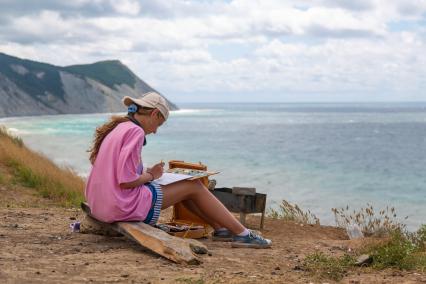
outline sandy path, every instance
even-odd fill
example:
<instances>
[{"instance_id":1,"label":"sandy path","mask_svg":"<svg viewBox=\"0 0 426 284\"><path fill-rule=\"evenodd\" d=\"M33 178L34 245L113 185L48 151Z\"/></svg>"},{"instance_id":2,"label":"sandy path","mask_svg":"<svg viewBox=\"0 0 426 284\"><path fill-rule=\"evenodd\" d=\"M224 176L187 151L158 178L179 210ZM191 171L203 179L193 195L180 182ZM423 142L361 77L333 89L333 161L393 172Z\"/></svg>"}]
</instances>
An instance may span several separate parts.
<instances>
[{"instance_id":1,"label":"sandy path","mask_svg":"<svg viewBox=\"0 0 426 284\"><path fill-rule=\"evenodd\" d=\"M110 237L88 234L72 233L69 228L70 223L84 218L81 210L57 208L21 189L11 192L0 187L0 283L80 283L89 282L108 283L112 282L127 283L310 283L329 283L333 281L318 281L306 272L299 270L300 264L306 254L319 250L331 255L340 255L355 244L347 239L343 230L330 227L323 227L297 224L280 220L267 220L263 234L274 241L273 248L263 250L241 249L232 249L229 243L213 242L207 239L202 241L210 248L211 255L203 255L201 266L187 266L175 264L146 250L123 237ZM389 270L379 271L364 268L352 270L342 283L426 283L426 275L410 272L402 272ZM6 208L6 200L18 201L27 206L33 204L41 208ZM248 223L257 224L257 218L250 218Z\"/></svg>"}]
</instances>

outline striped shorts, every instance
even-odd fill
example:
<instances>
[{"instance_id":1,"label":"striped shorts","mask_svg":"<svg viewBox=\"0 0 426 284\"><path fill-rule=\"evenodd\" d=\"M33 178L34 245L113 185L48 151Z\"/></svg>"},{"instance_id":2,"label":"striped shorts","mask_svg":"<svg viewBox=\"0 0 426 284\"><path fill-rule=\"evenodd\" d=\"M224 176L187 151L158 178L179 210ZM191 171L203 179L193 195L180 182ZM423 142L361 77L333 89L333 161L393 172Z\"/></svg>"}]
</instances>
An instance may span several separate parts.
<instances>
[{"instance_id":1,"label":"striped shorts","mask_svg":"<svg viewBox=\"0 0 426 284\"><path fill-rule=\"evenodd\" d=\"M150 190L152 194L152 205L150 211L149 211L147 216L143 222L150 225L154 226L157 222L159 218L162 206L163 196L162 190L160 185L154 182L151 182L146 184L147 186Z\"/></svg>"}]
</instances>

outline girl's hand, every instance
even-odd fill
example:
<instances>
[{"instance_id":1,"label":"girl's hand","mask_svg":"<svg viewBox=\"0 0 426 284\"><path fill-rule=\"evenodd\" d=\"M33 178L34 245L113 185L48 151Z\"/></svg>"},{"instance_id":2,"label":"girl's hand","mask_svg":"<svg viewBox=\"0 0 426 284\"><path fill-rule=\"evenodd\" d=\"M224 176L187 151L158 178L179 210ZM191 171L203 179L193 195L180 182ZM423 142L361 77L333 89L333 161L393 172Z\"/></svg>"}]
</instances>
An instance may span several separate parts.
<instances>
[{"instance_id":1,"label":"girl's hand","mask_svg":"<svg viewBox=\"0 0 426 284\"><path fill-rule=\"evenodd\" d=\"M157 179L161 177L164 171L164 162L161 162L154 165L154 166L150 168L148 172L150 172L154 177L154 179Z\"/></svg>"}]
</instances>

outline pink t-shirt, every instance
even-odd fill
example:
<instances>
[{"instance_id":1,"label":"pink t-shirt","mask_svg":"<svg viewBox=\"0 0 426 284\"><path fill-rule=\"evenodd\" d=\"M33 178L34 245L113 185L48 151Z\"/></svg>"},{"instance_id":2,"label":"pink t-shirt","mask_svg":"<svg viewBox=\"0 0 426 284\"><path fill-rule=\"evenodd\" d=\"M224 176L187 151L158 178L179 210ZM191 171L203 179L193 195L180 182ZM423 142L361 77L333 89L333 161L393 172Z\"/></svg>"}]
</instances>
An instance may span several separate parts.
<instances>
[{"instance_id":1,"label":"pink t-shirt","mask_svg":"<svg viewBox=\"0 0 426 284\"><path fill-rule=\"evenodd\" d=\"M129 121L120 124L107 135L102 143L95 161L92 167L86 186L85 195L93 216L102 221L110 223L116 221L143 221L146 217L151 207L152 199L152 194L148 187L144 185L130 189L121 189L119 184L135 181L142 172L141 152L145 134L142 128Z\"/></svg>"}]
</instances>

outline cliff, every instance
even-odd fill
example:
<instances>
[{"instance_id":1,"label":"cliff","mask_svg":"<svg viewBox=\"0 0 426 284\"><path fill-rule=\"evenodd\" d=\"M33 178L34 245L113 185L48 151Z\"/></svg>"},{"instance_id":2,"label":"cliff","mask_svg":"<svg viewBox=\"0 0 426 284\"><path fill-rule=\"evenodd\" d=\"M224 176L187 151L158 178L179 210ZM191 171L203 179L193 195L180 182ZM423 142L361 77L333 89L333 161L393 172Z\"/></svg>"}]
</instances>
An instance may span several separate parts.
<instances>
[{"instance_id":1,"label":"cliff","mask_svg":"<svg viewBox=\"0 0 426 284\"><path fill-rule=\"evenodd\" d=\"M19 58L0 53L0 117L55 114L68 114L114 112L126 111L121 102L123 96L139 96L143 93L156 90L139 78L127 67L118 60L104 61L88 64L63 67ZM168 101L172 110L178 109L176 105Z\"/></svg>"}]
</instances>

